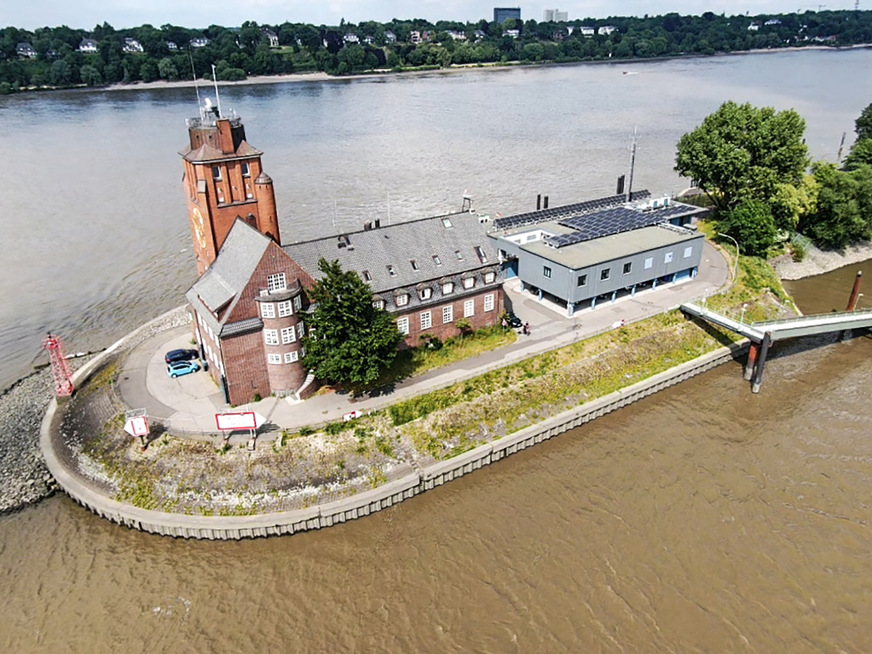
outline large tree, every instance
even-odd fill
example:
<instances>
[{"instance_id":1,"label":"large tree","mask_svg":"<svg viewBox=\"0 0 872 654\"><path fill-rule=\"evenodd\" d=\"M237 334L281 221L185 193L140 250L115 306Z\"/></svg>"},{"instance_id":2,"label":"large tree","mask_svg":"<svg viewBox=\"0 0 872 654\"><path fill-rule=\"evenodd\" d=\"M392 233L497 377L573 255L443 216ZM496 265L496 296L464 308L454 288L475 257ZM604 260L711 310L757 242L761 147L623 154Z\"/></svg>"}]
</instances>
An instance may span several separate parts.
<instances>
[{"instance_id":1,"label":"large tree","mask_svg":"<svg viewBox=\"0 0 872 654\"><path fill-rule=\"evenodd\" d=\"M820 163L815 166L815 180L821 186L818 194L816 211L800 221L799 230L823 248L839 249L849 244L869 239L872 234L872 166L861 166L850 172L838 171L834 164Z\"/></svg>"},{"instance_id":2,"label":"large tree","mask_svg":"<svg viewBox=\"0 0 872 654\"><path fill-rule=\"evenodd\" d=\"M684 134L678 142L675 171L696 180L700 188L710 196L718 210L727 211L750 199L769 201L775 193L779 184L799 184L809 163L807 148L802 140L806 122L793 110L777 111L771 107L757 108L748 103L740 105L728 100L715 112L706 117L701 125L691 132Z\"/></svg>"},{"instance_id":3,"label":"large tree","mask_svg":"<svg viewBox=\"0 0 872 654\"><path fill-rule=\"evenodd\" d=\"M311 333L302 340L306 353L302 363L320 379L328 382L345 384L355 393L377 381L382 373L393 361L403 337L389 313L374 306L372 289L354 272L342 270L338 261L329 262L322 258L318 264L321 276L309 293L315 305L313 315L308 321Z\"/></svg>"}]
</instances>

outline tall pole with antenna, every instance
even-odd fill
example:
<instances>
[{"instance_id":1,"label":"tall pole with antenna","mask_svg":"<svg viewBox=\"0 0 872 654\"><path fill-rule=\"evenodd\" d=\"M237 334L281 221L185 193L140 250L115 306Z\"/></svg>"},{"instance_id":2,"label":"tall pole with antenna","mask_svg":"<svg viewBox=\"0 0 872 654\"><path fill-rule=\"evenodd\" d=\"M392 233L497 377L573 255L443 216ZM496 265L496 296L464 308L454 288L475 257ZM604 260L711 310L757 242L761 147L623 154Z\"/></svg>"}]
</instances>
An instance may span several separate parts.
<instances>
[{"instance_id":1,"label":"tall pole with antenna","mask_svg":"<svg viewBox=\"0 0 872 654\"><path fill-rule=\"evenodd\" d=\"M218 112L218 116L221 117L221 110L220 99L217 82L216 68L214 64L211 65L212 71L213 80L215 91L216 97L216 101Z\"/></svg>"},{"instance_id":2,"label":"tall pole with antenna","mask_svg":"<svg viewBox=\"0 0 872 654\"><path fill-rule=\"evenodd\" d=\"M636 149L636 138L637 128L634 126L633 138L631 148L631 153L629 173L628 182L626 192L626 202L631 202L635 161Z\"/></svg>"},{"instance_id":3,"label":"tall pole with antenna","mask_svg":"<svg viewBox=\"0 0 872 654\"><path fill-rule=\"evenodd\" d=\"M192 54L189 49L189 56L192 69L192 77L194 84L197 97L197 101L198 109L202 111L202 104L199 92L198 82Z\"/></svg>"},{"instance_id":4,"label":"tall pole with antenna","mask_svg":"<svg viewBox=\"0 0 872 654\"><path fill-rule=\"evenodd\" d=\"M846 137L846 132L843 132L841 139L840 145L838 150L837 159L836 163L837 165L841 163L843 148Z\"/></svg>"}]
</instances>

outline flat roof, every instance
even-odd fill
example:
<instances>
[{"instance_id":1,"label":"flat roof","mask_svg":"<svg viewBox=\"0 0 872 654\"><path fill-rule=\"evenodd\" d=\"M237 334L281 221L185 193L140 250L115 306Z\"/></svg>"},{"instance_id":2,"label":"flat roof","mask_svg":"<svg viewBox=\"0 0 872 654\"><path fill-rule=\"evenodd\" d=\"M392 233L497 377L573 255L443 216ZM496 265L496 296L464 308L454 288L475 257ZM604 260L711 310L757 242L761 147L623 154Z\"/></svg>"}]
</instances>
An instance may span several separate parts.
<instances>
[{"instance_id":1,"label":"flat roof","mask_svg":"<svg viewBox=\"0 0 872 654\"><path fill-rule=\"evenodd\" d=\"M696 239L705 238L703 234L695 230L669 225L657 225L611 235L558 248L550 246L541 240L521 245L519 249L539 256L571 269L580 269L672 245ZM554 223L546 223L535 226L536 230L557 234L567 233L571 229ZM534 231L529 229L517 231Z\"/></svg>"}]
</instances>

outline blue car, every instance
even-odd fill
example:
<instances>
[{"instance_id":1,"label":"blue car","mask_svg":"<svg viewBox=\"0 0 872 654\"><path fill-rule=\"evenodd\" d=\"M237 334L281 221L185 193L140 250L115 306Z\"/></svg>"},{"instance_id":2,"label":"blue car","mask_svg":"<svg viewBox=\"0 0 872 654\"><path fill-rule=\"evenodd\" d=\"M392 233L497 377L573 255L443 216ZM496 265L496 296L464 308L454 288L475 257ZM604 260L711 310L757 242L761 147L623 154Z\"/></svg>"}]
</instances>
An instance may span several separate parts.
<instances>
[{"instance_id":1,"label":"blue car","mask_svg":"<svg viewBox=\"0 0 872 654\"><path fill-rule=\"evenodd\" d=\"M172 363L167 366L167 372L170 377L174 378L196 372L200 369L199 363L192 361L180 361Z\"/></svg>"}]
</instances>

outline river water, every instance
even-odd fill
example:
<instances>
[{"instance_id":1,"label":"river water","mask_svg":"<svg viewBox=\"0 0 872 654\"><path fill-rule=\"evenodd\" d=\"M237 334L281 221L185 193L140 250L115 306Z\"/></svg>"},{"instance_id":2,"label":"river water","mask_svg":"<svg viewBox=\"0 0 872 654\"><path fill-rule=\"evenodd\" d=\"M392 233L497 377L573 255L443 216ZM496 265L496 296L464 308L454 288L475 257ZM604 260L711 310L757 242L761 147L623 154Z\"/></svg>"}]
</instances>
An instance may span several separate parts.
<instances>
[{"instance_id":1,"label":"river water","mask_svg":"<svg viewBox=\"0 0 872 654\"><path fill-rule=\"evenodd\" d=\"M824 339L778 347L759 395L752 395L734 363L375 516L316 533L239 543L186 542L141 534L107 523L60 496L0 520L0 649L7 651L266 651L699 652L867 652L872 648L872 602L869 488L872 474L868 389L872 378L872 341L864 336L845 343ZM659 193L682 187L671 170L674 142L726 99L796 108L808 121L807 139L814 157L834 159L840 137L870 100L872 51L783 53L637 65L557 67L328 83L236 87L222 94L222 105L237 107L276 184L285 242L348 228L376 216L397 221L457 207L467 189L482 210L505 213L532 208L537 192L551 195L552 205L611 191L615 177L625 171L632 125L639 125L638 185ZM1 97L0 217L4 230L0 351L5 378L15 379L35 360L41 332L59 329L73 349L99 347L165 308L176 306L194 274L176 153L186 140L183 119L196 109L189 90L163 90ZM843 272L790 285L806 312L844 308L856 265Z\"/></svg>"}]
</instances>

